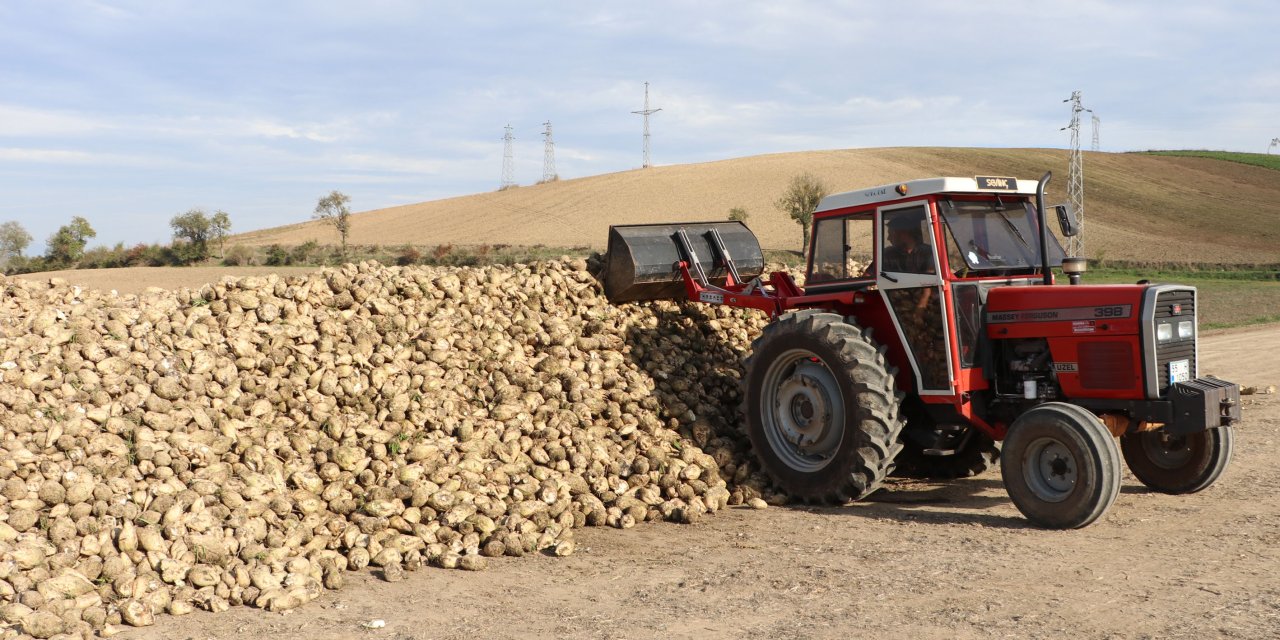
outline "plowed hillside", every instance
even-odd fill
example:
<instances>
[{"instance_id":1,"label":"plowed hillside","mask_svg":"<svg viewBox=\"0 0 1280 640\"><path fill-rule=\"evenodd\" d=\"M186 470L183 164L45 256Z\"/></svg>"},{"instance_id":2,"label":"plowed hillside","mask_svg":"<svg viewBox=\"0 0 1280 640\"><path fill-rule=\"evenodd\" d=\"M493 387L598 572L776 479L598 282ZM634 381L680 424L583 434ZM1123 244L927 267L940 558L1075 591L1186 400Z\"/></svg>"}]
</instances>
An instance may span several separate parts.
<instances>
[{"instance_id":1,"label":"plowed hillside","mask_svg":"<svg viewBox=\"0 0 1280 640\"><path fill-rule=\"evenodd\" d=\"M1051 203L1066 200L1067 153L1062 150L1034 149L884 148L773 154L705 163L655 167L363 212L353 216L351 243L372 245L499 244L603 247L609 224L725 219L729 208L742 205L751 213L748 222L766 248L798 249L800 229L772 206L791 176L803 172L815 173L836 192L937 175L1008 175L1031 179L1050 169L1056 177L1048 192ZM1165 157L1136 154L1087 153L1085 158L1087 254L1117 259L1235 263L1280 261L1280 171L1205 158ZM254 245L337 242L333 228L315 221L236 235L235 243Z\"/></svg>"}]
</instances>

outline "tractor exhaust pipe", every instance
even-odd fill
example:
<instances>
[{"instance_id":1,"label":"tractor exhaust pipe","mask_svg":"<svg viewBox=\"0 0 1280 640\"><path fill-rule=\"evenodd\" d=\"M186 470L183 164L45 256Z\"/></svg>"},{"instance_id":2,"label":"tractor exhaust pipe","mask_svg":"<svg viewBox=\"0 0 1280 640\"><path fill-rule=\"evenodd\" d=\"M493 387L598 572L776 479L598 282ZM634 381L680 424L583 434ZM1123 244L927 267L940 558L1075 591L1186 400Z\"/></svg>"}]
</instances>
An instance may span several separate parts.
<instances>
[{"instance_id":1,"label":"tractor exhaust pipe","mask_svg":"<svg viewBox=\"0 0 1280 640\"><path fill-rule=\"evenodd\" d=\"M1043 285L1051 285L1053 280L1047 248L1047 219L1044 202L1044 193L1046 186L1052 177L1052 171L1047 171L1037 184L1036 195L1036 206L1038 214L1040 236L1039 240L1042 265Z\"/></svg>"}]
</instances>

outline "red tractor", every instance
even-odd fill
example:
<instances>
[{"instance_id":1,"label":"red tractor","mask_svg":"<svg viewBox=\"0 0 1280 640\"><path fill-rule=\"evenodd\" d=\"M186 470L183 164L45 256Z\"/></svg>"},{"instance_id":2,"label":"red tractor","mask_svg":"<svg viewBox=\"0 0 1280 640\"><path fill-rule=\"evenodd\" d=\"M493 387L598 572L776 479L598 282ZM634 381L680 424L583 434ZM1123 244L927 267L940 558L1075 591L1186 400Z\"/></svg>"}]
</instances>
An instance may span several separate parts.
<instances>
[{"instance_id":1,"label":"red tractor","mask_svg":"<svg viewBox=\"0 0 1280 640\"><path fill-rule=\"evenodd\" d=\"M676 299L760 309L774 320L754 343L744 373L745 420L753 448L764 468L789 495L806 501L843 502L868 496L895 470L923 477L958 477L981 472L999 460L1006 489L1017 508L1036 525L1061 529L1087 526L1107 510L1120 492L1122 456L1137 479L1156 491L1175 494L1200 492L1218 479L1231 459L1232 427L1240 418L1239 385L1197 374L1197 295L1194 287L1162 284L1055 286L1055 267L1079 285L1085 260L1067 257L1055 236L1047 231L1043 193L1048 173L1039 182L997 177L924 179L837 194L825 197L815 211L804 287L783 271L764 275L764 258L755 236L739 222L611 226L604 281L611 302ZM1054 207L1063 236L1077 235L1077 224L1069 207Z\"/></svg>"}]
</instances>

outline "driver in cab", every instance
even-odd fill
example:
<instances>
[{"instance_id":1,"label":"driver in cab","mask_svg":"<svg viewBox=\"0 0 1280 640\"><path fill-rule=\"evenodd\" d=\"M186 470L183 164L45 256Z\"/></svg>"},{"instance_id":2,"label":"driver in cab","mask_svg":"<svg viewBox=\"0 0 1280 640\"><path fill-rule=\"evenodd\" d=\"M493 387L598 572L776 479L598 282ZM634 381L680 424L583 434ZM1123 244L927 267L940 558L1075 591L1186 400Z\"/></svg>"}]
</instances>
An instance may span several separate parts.
<instances>
[{"instance_id":1,"label":"driver in cab","mask_svg":"<svg viewBox=\"0 0 1280 640\"><path fill-rule=\"evenodd\" d=\"M883 250L883 271L890 272L920 274L936 274L932 246L924 242L921 227L923 220L920 216L907 214L893 217L888 221L886 234L890 245ZM913 307L914 320L921 321L933 297L933 288L925 288L920 293Z\"/></svg>"},{"instance_id":2,"label":"driver in cab","mask_svg":"<svg viewBox=\"0 0 1280 640\"><path fill-rule=\"evenodd\" d=\"M888 239L891 245L884 250L884 270L890 272L921 274L935 274L932 246L924 242L920 226L922 221L916 216L902 215L892 218L888 223Z\"/></svg>"}]
</instances>

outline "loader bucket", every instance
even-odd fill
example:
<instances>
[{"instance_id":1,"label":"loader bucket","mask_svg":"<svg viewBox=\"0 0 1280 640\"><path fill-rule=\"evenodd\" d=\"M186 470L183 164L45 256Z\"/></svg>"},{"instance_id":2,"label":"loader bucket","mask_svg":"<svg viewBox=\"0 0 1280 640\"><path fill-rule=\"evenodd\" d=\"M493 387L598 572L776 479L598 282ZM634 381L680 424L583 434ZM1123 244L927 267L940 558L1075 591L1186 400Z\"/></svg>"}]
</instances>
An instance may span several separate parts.
<instances>
[{"instance_id":1,"label":"loader bucket","mask_svg":"<svg viewBox=\"0 0 1280 640\"><path fill-rule=\"evenodd\" d=\"M729 270L712 241L710 232L714 229L719 232L721 239L741 278L749 280L760 275L764 269L764 257L756 237L742 222L718 222L630 225L616 225L610 227L604 282L606 297L613 303L687 298L678 263L686 259L675 236L681 229L685 231L699 263L711 284L723 286Z\"/></svg>"}]
</instances>

